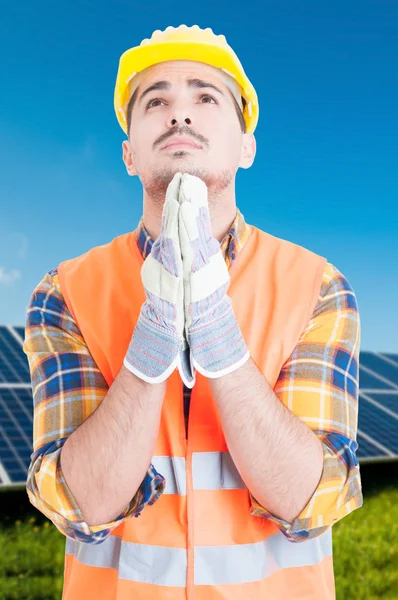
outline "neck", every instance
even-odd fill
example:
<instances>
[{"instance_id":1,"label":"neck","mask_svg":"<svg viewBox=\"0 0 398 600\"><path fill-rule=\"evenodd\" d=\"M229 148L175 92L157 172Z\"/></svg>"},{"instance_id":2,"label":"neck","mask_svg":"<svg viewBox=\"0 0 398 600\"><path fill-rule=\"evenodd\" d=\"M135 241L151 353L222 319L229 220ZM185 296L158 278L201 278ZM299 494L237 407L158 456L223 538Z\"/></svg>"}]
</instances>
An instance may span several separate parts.
<instances>
[{"instance_id":1,"label":"neck","mask_svg":"<svg viewBox=\"0 0 398 600\"><path fill-rule=\"evenodd\" d=\"M208 201L211 226L213 237L221 243L222 240L234 221L237 213L234 182L233 184L221 192L214 193L209 189ZM150 236L154 240L160 235L162 214L164 201L160 204L158 199L151 198L144 189L143 214L143 220L145 228Z\"/></svg>"}]
</instances>

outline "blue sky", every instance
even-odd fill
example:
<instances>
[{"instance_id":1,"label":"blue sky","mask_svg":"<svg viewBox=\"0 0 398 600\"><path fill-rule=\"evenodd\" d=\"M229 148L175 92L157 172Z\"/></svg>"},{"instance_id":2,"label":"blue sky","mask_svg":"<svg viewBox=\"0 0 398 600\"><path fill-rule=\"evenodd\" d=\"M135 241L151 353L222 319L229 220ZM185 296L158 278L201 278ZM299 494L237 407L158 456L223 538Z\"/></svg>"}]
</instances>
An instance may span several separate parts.
<instances>
[{"instance_id":1,"label":"blue sky","mask_svg":"<svg viewBox=\"0 0 398 600\"><path fill-rule=\"evenodd\" d=\"M295 242L327 258L345 274L356 292L362 323L361 350L398 352L398 281L396 264L398 253L398 98L398 3L393 0L334 1L330 2L286 0L238 3L227 0L199 4L151 2L75 0L64 4L46 0L36 3L21 0L17 3L3 3L0 27L0 80L3 88L0 97L0 208L0 323L23 326L30 294L47 271L61 263L136 227L142 212L142 188L138 178L128 177L121 159L121 143L124 138L113 111L113 93L120 54L158 29L184 24L211 27L216 34L224 34L240 59L259 96L260 116L256 131L257 155L252 168L237 173L237 204L248 221L271 234Z\"/></svg>"}]
</instances>

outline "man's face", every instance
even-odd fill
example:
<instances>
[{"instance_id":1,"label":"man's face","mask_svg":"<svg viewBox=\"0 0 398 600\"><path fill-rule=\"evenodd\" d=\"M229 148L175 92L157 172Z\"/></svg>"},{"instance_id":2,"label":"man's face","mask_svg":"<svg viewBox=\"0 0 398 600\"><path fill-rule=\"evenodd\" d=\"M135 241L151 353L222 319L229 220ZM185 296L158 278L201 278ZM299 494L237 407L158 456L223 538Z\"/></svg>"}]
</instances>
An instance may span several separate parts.
<instances>
[{"instance_id":1,"label":"man's face","mask_svg":"<svg viewBox=\"0 0 398 600\"><path fill-rule=\"evenodd\" d=\"M150 67L140 74L138 93L131 114L131 124L128 141L123 142L123 159L130 175L138 175L147 193L153 197L163 198L168 185L176 172L185 172L202 178L215 196L231 184L239 166L246 168L254 161L255 146L254 135L242 133L233 98L228 88L218 74L218 69L205 64L192 61L169 61ZM164 82L159 89L147 90L159 82ZM181 137L186 145L173 145Z\"/></svg>"}]
</instances>

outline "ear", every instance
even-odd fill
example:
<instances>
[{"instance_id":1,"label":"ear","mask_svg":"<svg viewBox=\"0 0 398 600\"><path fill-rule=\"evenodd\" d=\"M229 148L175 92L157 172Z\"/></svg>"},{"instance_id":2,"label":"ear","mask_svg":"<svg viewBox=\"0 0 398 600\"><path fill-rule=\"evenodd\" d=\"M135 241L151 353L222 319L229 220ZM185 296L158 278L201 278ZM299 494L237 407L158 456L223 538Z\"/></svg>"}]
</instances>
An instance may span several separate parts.
<instances>
[{"instance_id":1,"label":"ear","mask_svg":"<svg viewBox=\"0 0 398 600\"><path fill-rule=\"evenodd\" d=\"M256 141L253 133L245 133L242 137L242 146L240 159L239 163L239 167L247 169L251 166L254 160L256 153Z\"/></svg>"},{"instance_id":2,"label":"ear","mask_svg":"<svg viewBox=\"0 0 398 600\"><path fill-rule=\"evenodd\" d=\"M137 175L137 171L135 165L133 157L133 152L131 146L130 140L126 140L122 142L122 157L126 167L127 172L131 176Z\"/></svg>"}]
</instances>

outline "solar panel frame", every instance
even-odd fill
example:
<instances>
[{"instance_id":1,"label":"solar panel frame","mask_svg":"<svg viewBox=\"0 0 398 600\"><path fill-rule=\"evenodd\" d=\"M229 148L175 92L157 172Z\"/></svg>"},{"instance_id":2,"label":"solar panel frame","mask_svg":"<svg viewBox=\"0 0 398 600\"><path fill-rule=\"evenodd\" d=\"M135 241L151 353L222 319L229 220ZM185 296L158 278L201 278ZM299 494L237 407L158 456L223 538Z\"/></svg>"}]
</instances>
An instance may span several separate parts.
<instances>
[{"instance_id":1,"label":"solar panel frame","mask_svg":"<svg viewBox=\"0 0 398 600\"><path fill-rule=\"evenodd\" d=\"M25 328L20 326L14 326L13 329L20 337L22 341L23 342L25 338Z\"/></svg>"}]
</instances>

